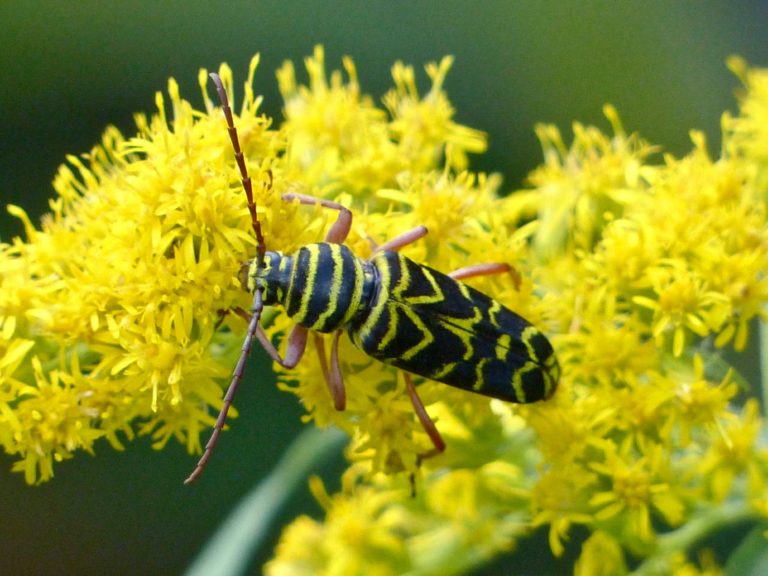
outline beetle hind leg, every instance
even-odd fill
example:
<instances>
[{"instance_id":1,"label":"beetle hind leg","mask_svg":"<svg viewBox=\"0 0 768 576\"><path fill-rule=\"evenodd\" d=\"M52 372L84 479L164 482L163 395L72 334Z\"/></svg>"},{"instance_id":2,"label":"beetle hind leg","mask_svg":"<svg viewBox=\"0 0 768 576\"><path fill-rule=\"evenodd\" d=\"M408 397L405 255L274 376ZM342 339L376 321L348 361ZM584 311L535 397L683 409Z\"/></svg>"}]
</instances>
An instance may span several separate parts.
<instances>
[{"instance_id":1,"label":"beetle hind leg","mask_svg":"<svg viewBox=\"0 0 768 576\"><path fill-rule=\"evenodd\" d=\"M420 398L414 385L410 374L406 372L402 372L404 377L407 391L417 416L422 426L432 442L433 448L425 453L419 454L419 461L435 456L444 452L446 445L434 422L428 414Z\"/></svg>"},{"instance_id":2,"label":"beetle hind leg","mask_svg":"<svg viewBox=\"0 0 768 576\"><path fill-rule=\"evenodd\" d=\"M519 290L522 279L518 271L510 265L505 263L485 263L466 266L453 271L447 275L454 280L463 280L475 277L509 273L516 289Z\"/></svg>"}]
</instances>

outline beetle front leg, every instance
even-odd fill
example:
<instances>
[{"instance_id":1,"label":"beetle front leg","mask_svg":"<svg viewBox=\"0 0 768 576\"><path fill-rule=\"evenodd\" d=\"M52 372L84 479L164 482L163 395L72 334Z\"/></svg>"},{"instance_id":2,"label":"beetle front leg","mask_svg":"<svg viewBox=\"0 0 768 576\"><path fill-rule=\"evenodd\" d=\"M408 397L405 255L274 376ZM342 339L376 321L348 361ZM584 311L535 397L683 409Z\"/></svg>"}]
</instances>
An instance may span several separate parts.
<instances>
[{"instance_id":1,"label":"beetle front leg","mask_svg":"<svg viewBox=\"0 0 768 576\"><path fill-rule=\"evenodd\" d=\"M299 193L287 193L282 195L282 199L287 201L296 200L301 204L306 205L318 205L339 211L338 217L327 233L325 238L325 242L341 244L345 241L351 229L352 219L352 212L348 209L340 204L329 200Z\"/></svg>"},{"instance_id":2,"label":"beetle front leg","mask_svg":"<svg viewBox=\"0 0 768 576\"><path fill-rule=\"evenodd\" d=\"M285 360L280 356L279 352L266 335L260 325L257 327L255 335L269 356L282 367L287 369L291 369L295 367L301 359L304 353L307 339L308 329L299 325L295 325L289 335L286 350Z\"/></svg>"}]
</instances>

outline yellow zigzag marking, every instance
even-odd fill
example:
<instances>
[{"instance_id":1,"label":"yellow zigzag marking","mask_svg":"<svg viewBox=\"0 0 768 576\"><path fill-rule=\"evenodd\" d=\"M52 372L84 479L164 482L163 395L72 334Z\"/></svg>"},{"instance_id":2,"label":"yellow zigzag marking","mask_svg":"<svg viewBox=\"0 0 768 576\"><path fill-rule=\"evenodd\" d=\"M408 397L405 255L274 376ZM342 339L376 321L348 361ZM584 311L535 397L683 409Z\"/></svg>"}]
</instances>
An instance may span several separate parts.
<instances>
[{"instance_id":1,"label":"yellow zigzag marking","mask_svg":"<svg viewBox=\"0 0 768 576\"><path fill-rule=\"evenodd\" d=\"M544 363L542 359L538 357L533 345L531 342L533 338L541 334L539 330L533 326L528 326L521 332L521 339L526 348L529 357L535 362L540 364Z\"/></svg>"},{"instance_id":2,"label":"yellow zigzag marking","mask_svg":"<svg viewBox=\"0 0 768 576\"><path fill-rule=\"evenodd\" d=\"M483 391L482 390L485 385L485 382L483 376L483 369L485 365L489 360L488 358L482 358L476 363L475 368L475 384L473 384L472 389L477 392Z\"/></svg>"},{"instance_id":3,"label":"yellow zigzag marking","mask_svg":"<svg viewBox=\"0 0 768 576\"><path fill-rule=\"evenodd\" d=\"M434 337L414 311L407 307L402 307L401 309L413 322L423 335L423 339L417 344L406 351L402 354L401 358L406 361L411 359L422 350L434 342ZM392 317L396 317L398 314L392 314Z\"/></svg>"},{"instance_id":4,"label":"yellow zigzag marking","mask_svg":"<svg viewBox=\"0 0 768 576\"><path fill-rule=\"evenodd\" d=\"M450 373L454 369L458 362L447 362L438 370L430 375L430 379L431 378L439 381L443 377Z\"/></svg>"},{"instance_id":5,"label":"yellow zigzag marking","mask_svg":"<svg viewBox=\"0 0 768 576\"><path fill-rule=\"evenodd\" d=\"M539 367L532 361L527 361L522 367L514 372L512 385L519 402L526 403L527 401L526 395L523 386L523 375L532 371L539 371Z\"/></svg>"},{"instance_id":6,"label":"yellow zigzag marking","mask_svg":"<svg viewBox=\"0 0 768 576\"><path fill-rule=\"evenodd\" d=\"M451 319L446 321L455 326L462 328L468 332L473 332L476 325L483 319L482 312L478 307L473 304L468 288L465 284L458 282L459 288L462 295L469 303L470 307L473 311L473 316L470 318L465 318L447 317Z\"/></svg>"},{"instance_id":7,"label":"yellow zigzag marking","mask_svg":"<svg viewBox=\"0 0 768 576\"><path fill-rule=\"evenodd\" d=\"M433 294L427 294L419 296L402 297L403 292L409 288L411 283L410 273L407 264L400 258L401 268L403 271L401 281L393 292L400 299L409 304L428 304L438 302L444 299L444 295L430 271L426 269L421 270L423 274L427 279L432 287Z\"/></svg>"},{"instance_id":8,"label":"yellow zigzag marking","mask_svg":"<svg viewBox=\"0 0 768 576\"><path fill-rule=\"evenodd\" d=\"M498 339L495 349L497 360L504 360L509 352L510 346L511 338L509 334L501 334Z\"/></svg>"},{"instance_id":9,"label":"yellow zigzag marking","mask_svg":"<svg viewBox=\"0 0 768 576\"><path fill-rule=\"evenodd\" d=\"M497 317L498 313L502 311L505 308L496 300L492 298L492 303L488 310L488 320L494 327L499 328L499 323Z\"/></svg>"}]
</instances>

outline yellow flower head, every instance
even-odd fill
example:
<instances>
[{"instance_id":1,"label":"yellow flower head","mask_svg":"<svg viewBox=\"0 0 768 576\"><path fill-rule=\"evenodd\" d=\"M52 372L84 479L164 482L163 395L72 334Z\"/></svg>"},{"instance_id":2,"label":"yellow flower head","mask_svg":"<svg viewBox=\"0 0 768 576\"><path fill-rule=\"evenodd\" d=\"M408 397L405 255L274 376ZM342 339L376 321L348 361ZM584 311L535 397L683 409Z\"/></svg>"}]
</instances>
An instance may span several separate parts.
<instances>
[{"instance_id":1,"label":"yellow flower head","mask_svg":"<svg viewBox=\"0 0 768 576\"><path fill-rule=\"evenodd\" d=\"M167 117L166 100L159 92L156 97L158 111L153 117L137 116L138 134L127 140L113 128L107 129L101 144L83 157L69 157L53 183L58 194L40 230L35 230L18 207L11 210L24 220L28 239L0 249L2 334L4 426L12 431L2 437L5 450L22 458L16 468L24 471L28 482L47 480L52 474L52 459L68 458L79 449L91 450L94 438L104 435L117 447L122 434L130 438L138 425L144 433L152 433L158 446L175 436L193 450L199 446L199 433L212 422L208 407L220 405L221 381L230 372L235 339L215 327L223 312L248 303L235 275L254 246L242 192L232 181L232 162L219 112L206 97L207 112L196 111L180 96L175 81L169 81L171 119ZM266 119L258 114L258 103L250 93L243 107L241 131L246 153L273 157L280 151L280 141ZM221 70L231 87L227 68Z\"/></svg>"}]
</instances>

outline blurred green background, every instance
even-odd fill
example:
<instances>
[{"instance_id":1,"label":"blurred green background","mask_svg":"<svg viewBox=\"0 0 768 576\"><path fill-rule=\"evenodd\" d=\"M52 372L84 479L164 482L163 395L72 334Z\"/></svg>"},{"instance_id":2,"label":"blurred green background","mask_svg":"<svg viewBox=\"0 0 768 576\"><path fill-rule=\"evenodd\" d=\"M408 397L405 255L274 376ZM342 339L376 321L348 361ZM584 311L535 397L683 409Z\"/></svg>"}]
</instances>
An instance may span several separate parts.
<instances>
[{"instance_id":1,"label":"blurred green background","mask_svg":"<svg viewBox=\"0 0 768 576\"><path fill-rule=\"evenodd\" d=\"M607 126L600 109L607 101L617 106L625 127L679 155L689 150L688 130L704 129L714 154L719 150L719 124L722 111L736 108L733 93L738 83L723 64L727 56L738 53L755 65L768 66L767 2L514 2L499 0L480 2L242 2L176 1L70 2L0 2L0 201L23 205L35 221L43 214L52 191L50 183L64 156L89 150L108 123L131 135L134 111L154 111L154 93L175 76L184 95L200 106L197 71L227 61L241 84L252 53L262 52L256 90L265 95L265 111L279 118L281 108L273 72L285 58L300 63L317 42L325 44L328 67L339 67L342 54L355 58L363 90L378 98L391 86L389 68L398 59L418 66L451 53L457 58L446 85L460 121L490 134L490 152L473 164L476 169L503 173L507 189L517 189L542 157L532 127L538 121L556 122L567 134L573 120ZM26 487L20 474L10 474L11 458L0 455L0 574L173 574L183 571L210 534L248 489L262 478L299 431L301 410L293 397L277 391L262 354L256 354L236 403L242 415L225 435L210 469L199 484L189 489L181 484L196 460L175 443L156 453L145 438L131 443L119 454L100 442L94 458L84 453L56 467L56 478L41 487ZM286 522L297 513L319 514L319 508L302 489L280 520ZM0 214L0 238L7 241L22 229L4 210ZM340 456L323 472L332 482L342 464ZM252 564L255 573L270 553L266 549ZM531 575L547 569L522 562ZM503 561L486 573L502 572Z\"/></svg>"}]
</instances>

